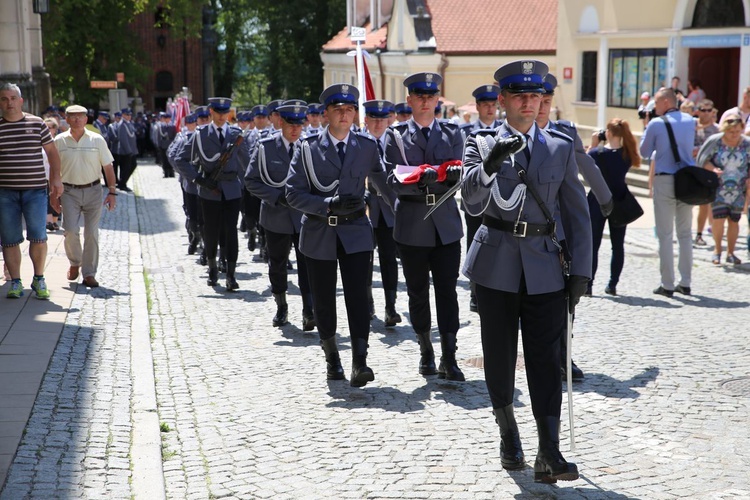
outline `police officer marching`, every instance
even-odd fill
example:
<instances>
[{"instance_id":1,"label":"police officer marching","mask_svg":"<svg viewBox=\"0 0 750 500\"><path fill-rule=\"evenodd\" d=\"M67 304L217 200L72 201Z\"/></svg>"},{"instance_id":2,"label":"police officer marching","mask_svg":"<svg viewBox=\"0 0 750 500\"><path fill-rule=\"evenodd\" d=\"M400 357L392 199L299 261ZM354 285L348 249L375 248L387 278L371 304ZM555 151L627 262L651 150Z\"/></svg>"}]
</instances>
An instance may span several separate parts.
<instances>
[{"instance_id":1,"label":"police officer marching","mask_svg":"<svg viewBox=\"0 0 750 500\"><path fill-rule=\"evenodd\" d=\"M412 118L389 129L386 133L385 164L389 172L388 183L398 196L395 206L394 238L398 247L409 298L410 318L420 346L419 374L438 375L449 380L466 380L455 359L459 316L456 288L461 254L462 223L455 199L451 196L425 221L426 212L461 179L462 171L461 166L442 166L447 162L461 160L463 147L463 137L456 124L436 121L434 116L441 76L434 73L420 73L409 76L404 82L409 92L407 101L412 111ZM442 350L440 364L436 371L431 337L431 315L429 298L430 274L434 285L438 328ZM436 168L428 168L422 172L417 183L403 183L393 169L398 165L418 166L424 164L441 167L440 179Z\"/></svg>"},{"instance_id":2,"label":"police officer marching","mask_svg":"<svg viewBox=\"0 0 750 500\"><path fill-rule=\"evenodd\" d=\"M288 323L287 284L287 263L291 246L295 249L298 266L298 283L302 297L303 331L309 331L315 328L313 309L313 298L309 283L305 257L299 252L299 237L302 213L289 207L285 192L290 163L299 144L307 107L290 102L279 107L281 133L263 139L253 151L245 177L245 185L251 193L262 201L260 209L260 223L265 231L268 250L269 277L272 293L277 305L277 310L272 322L273 326L282 326Z\"/></svg>"},{"instance_id":3,"label":"police officer marching","mask_svg":"<svg viewBox=\"0 0 750 500\"><path fill-rule=\"evenodd\" d=\"M209 98L210 124L200 127L184 144L176 158L175 165L181 175L198 185L198 194L200 201L204 224L203 234L208 266L208 286L218 285L217 250L222 229L226 246L224 250L227 261L226 280L226 291L233 291L239 288L235 275L238 252L237 224L243 188L242 178L249 160L249 148L239 127L229 125L227 121L232 99L218 97Z\"/></svg>"},{"instance_id":4,"label":"police officer marching","mask_svg":"<svg viewBox=\"0 0 750 500\"><path fill-rule=\"evenodd\" d=\"M394 108L396 117L396 122L401 123L408 121L412 115L412 110L410 106L407 102L401 102L396 104L395 104Z\"/></svg>"},{"instance_id":5,"label":"police officer marching","mask_svg":"<svg viewBox=\"0 0 750 500\"><path fill-rule=\"evenodd\" d=\"M350 385L360 387L374 379L374 374L367 361L370 320L367 302L367 275L374 242L371 224L366 216L364 198L366 178L382 192L387 192L386 178L375 141L364 135L351 131L360 92L355 87L345 84L337 84L327 87L320 96L330 125L318 135L306 138L292 159L290 174L287 184L287 199L291 207L304 212L300 237L300 251L305 254L314 302L314 315L327 365L327 378L331 380L345 379L335 338L337 317L336 298L337 266L340 268L352 346L352 369Z\"/></svg>"},{"instance_id":6,"label":"police officer marching","mask_svg":"<svg viewBox=\"0 0 750 500\"><path fill-rule=\"evenodd\" d=\"M322 121L322 116L323 110L321 104L317 103L308 104L307 117L309 124L304 130L304 135L305 137L318 134L323 130Z\"/></svg>"},{"instance_id":7,"label":"police officer marching","mask_svg":"<svg viewBox=\"0 0 750 500\"><path fill-rule=\"evenodd\" d=\"M560 343L567 317L584 293L592 268L592 239L587 200L577 171L572 138L554 130L542 130L535 122L544 90L542 81L549 68L545 63L533 59L504 64L494 75L501 89L499 102L506 112L506 122L494 131L474 132L467 142L465 153L466 178L462 185L462 199L471 215L482 215L482 223L475 236L464 265L463 273L475 283L479 310L486 382L501 436L500 455L502 466L507 469L523 469L525 462L519 432L514 416L513 403L519 322L521 327L532 408L538 432L539 446L534 467L535 481L548 483L579 478L577 466L565 460L559 450L559 435L561 400ZM566 238L569 252L569 278L565 279L559 242Z\"/></svg>"},{"instance_id":8,"label":"police officer marching","mask_svg":"<svg viewBox=\"0 0 750 500\"><path fill-rule=\"evenodd\" d=\"M179 175L179 180L183 195L183 206L186 217L186 224L188 236L188 247L187 251L188 255L192 255L196 253L197 249L201 242L201 234L202 218L198 206L197 186L182 175ZM176 156L180 151L184 143L189 140L196 128L198 117L194 112L185 117L185 130L178 133L173 141L167 149L166 154L166 159L174 171Z\"/></svg>"},{"instance_id":9,"label":"police officer marching","mask_svg":"<svg viewBox=\"0 0 750 500\"><path fill-rule=\"evenodd\" d=\"M173 141L177 132L175 127L171 122L171 114L164 112L160 112L159 117L160 121L154 126L155 130L153 134L155 140L155 144L163 172L164 178L174 177L174 171L167 157L167 149Z\"/></svg>"},{"instance_id":10,"label":"police officer marching","mask_svg":"<svg viewBox=\"0 0 750 500\"><path fill-rule=\"evenodd\" d=\"M396 258L396 246L393 236L394 214L390 205L383 200L383 195L372 185L368 185L366 200L369 210L369 215L374 231L378 252L382 285L385 296L385 315L383 320L386 327L394 326L403 320L395 308L398 283L398 264ZM390 123L394 110L394 106L392 102L385 100L371 100L364 103L365 115L365 124L368 134L376 141L380 158L384 160L386 131ZM369 281L369 300L371 305L372 297L372 281L373 267L371 262Z\"/></svg>"},{"instance_id":11,"label":"police officer marching","mask_svg":"<svg viewBox=\"0 0 750 500\"><path fill-rule=\"evenodd\" d=\"M138 153L136 135L134 126L131 120L132 116L132 112L130 108L125 108L121 110L122 119L115 128L118 157L120 176L118 180L118 186L122 191L131 192L132 190L127 187L127 183L137 166L137 155Z\"/></svg>"}]
</instances>

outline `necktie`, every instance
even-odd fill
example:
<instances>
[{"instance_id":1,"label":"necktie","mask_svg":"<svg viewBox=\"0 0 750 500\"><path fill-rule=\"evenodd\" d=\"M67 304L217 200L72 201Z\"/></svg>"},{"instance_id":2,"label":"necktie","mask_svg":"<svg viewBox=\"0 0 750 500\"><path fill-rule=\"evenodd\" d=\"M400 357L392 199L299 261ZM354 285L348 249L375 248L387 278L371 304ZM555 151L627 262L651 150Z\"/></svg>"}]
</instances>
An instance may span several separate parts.
<instances>
[{"instance_id":1,"label":"necktie","mask_svg":"<svg viewBox=\"0 0 750 500\"><path fill-rule=\"evenodd\" d=\"M292 143L290 143L289 148L289 155L290 159L293 157L294 153L294 144Z\"/></svg>"},{"instance_id":2,"label":"necktie","mask_svg":"<svg viewBox=\"0 0 750 500\"><path fill-rule=\"evenodd\" d=\"M428 127L424 127L420 129L427 142L429 139L430 132L430 128Z\"/></svg>"},{"instance_id":3,"label":"necktie","mask_svg":"<svg viewBox=\"0 0 750 500\"><path fill-rule=\"evenodd\" d=\"M384 159L384 152L383 147L380 141L381 140L377 140L377 144L380 158L382 159L380 160Z\"/></svg>"},{"instance_id":4,"label":"necktie","mask_svg":"<svg viewBox=\"0 0 750 500\"><path fill-rule=\"evenodd\" d=\"M345 149L345 145L343 142L339 142L337 145L339 159L343 167L345 156L345 152L344 147Z\"/></svg>"},{"instance_id":5,"label":"necktie","mask_svg":"<svg viewBox=\"0 0 750 500\"><path fill-rule=\"evenodd\" d=\"M224 142L224 140L223 129L221 128L219 128L217 129L219 141L222 146Z\"/></svg>"},{"instance_id":6,"label":"necktie","mask_svg":"<svg viewBox=\"0 0 750 500\"><path fill-rule=\"evenodd\" d=\"M530 136L527 134L525 134L526 141L526 146L524 147L523 152L527 162L527 166L529 165L530 161L530 155L531 155L528 144L530 140Z\"/></svg>"}]
</instances>

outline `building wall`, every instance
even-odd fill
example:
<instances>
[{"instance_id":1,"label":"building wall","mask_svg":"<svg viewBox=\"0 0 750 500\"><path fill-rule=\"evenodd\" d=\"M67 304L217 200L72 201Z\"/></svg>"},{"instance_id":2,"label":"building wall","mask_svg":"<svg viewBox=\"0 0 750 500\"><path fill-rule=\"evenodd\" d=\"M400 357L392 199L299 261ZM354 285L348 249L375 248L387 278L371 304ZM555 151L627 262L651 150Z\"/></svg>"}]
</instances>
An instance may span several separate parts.
<instances>
[{"instance_id":1,"label":"building wall","mask_svg":"<svg viewBox=\"0 0 750 500\"><path fill-rule=\"evenodd\" d=\"M701 37L700 43L721 44L720 37L725 35L740 36L742 44L739 48L739 71L736 77L723 72L714 76L719 79L736 78L729 87L733 89L736 97L726 97L727 102L739 101L742 89L750 84L750 0L743 0L745 11L745 27L698 29L690 28L697 0L568 0L558 3L558 29L557 58L558 73L562 74L565 68L572 68L573 78L566 79L558 77L560 86L556 96L556 104L564 118L578 122L583 130L602 128L612 117L626 118L637 133L643 129L635 107L608 107L609 63L610 49L661 49L667 51L667 86L672 76L680 76L682 90L686 91L688 77L693 77L696 69L689 67L690 43ZM596 102L581 102L582 55L585 50L598 52Z\"/></svg>"},{"instance_id":2,"label":"building wall","mask_svg":"<svg viewBox=\"0 0 750 500\"><path fill-rule=\"evenodd\" d=\"M201 40L195 36L185 41L178 39L172 35L169 29L160 29L155 27L155 16L153 12L140 14L133 23L132 28L139 40L141 48L150 60L151 73L140 95L145 109L153 111L164 111L163 102L168 98L173 97L185 87L189 88L194 103L203 104L208 96L204 94L203 64ZM156 91L156 79L158 72L167 71L172 73L172 90Z\"/></svg>"}]
</instances>

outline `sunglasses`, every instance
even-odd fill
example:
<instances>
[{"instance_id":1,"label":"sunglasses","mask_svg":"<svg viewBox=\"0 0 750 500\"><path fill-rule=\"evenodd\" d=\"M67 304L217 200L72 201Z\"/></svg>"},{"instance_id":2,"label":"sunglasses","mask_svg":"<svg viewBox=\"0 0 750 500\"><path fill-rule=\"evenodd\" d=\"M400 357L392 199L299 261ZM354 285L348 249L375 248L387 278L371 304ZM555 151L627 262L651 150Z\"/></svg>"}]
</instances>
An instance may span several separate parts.
<instances>
[{"instance_id":1,"label":"sunglasses","mask_svg":"<svg viewBox=\"0 0 750 500\"><path fill-rule=\"evenodd\" d=\"M743 123L741 119L728 119L724 121L729 125L738 125Z\"/></svg>"},{"instance_id":2,"label":"sunglasses","mask_svg":"<svg viewBox=\"0 0 750 500\"><path fill-rule=\"evenodd\" d=\"M703 112L712 112L713 110L713 108L707 109L703 108L699 108L698 111Z\"/></svg>"}]
</instances>

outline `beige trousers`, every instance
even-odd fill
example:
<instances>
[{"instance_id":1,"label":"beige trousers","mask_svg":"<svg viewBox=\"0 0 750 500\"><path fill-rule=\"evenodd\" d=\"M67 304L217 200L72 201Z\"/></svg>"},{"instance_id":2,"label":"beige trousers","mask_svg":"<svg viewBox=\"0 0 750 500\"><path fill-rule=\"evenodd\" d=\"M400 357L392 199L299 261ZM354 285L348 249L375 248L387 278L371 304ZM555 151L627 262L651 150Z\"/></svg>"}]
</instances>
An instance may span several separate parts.
<instances>
[{"instance_id":1,"label":"beige trousers","mask_svg":"<svg viewBox=\"0 0 750 500\"><path fill-rule=\"evenodd\" d=\"M103 202L103 191L100 184L85 188L75 188L64 185L64 191L61 199L62 207L64 238L64 247L71 266L80 266L82 277L95 276L97 271L99 257L98 228L101 217ZM84 236L82 248L80 236L81 221L83 222Z\"/></svg>"}]
</instances>

